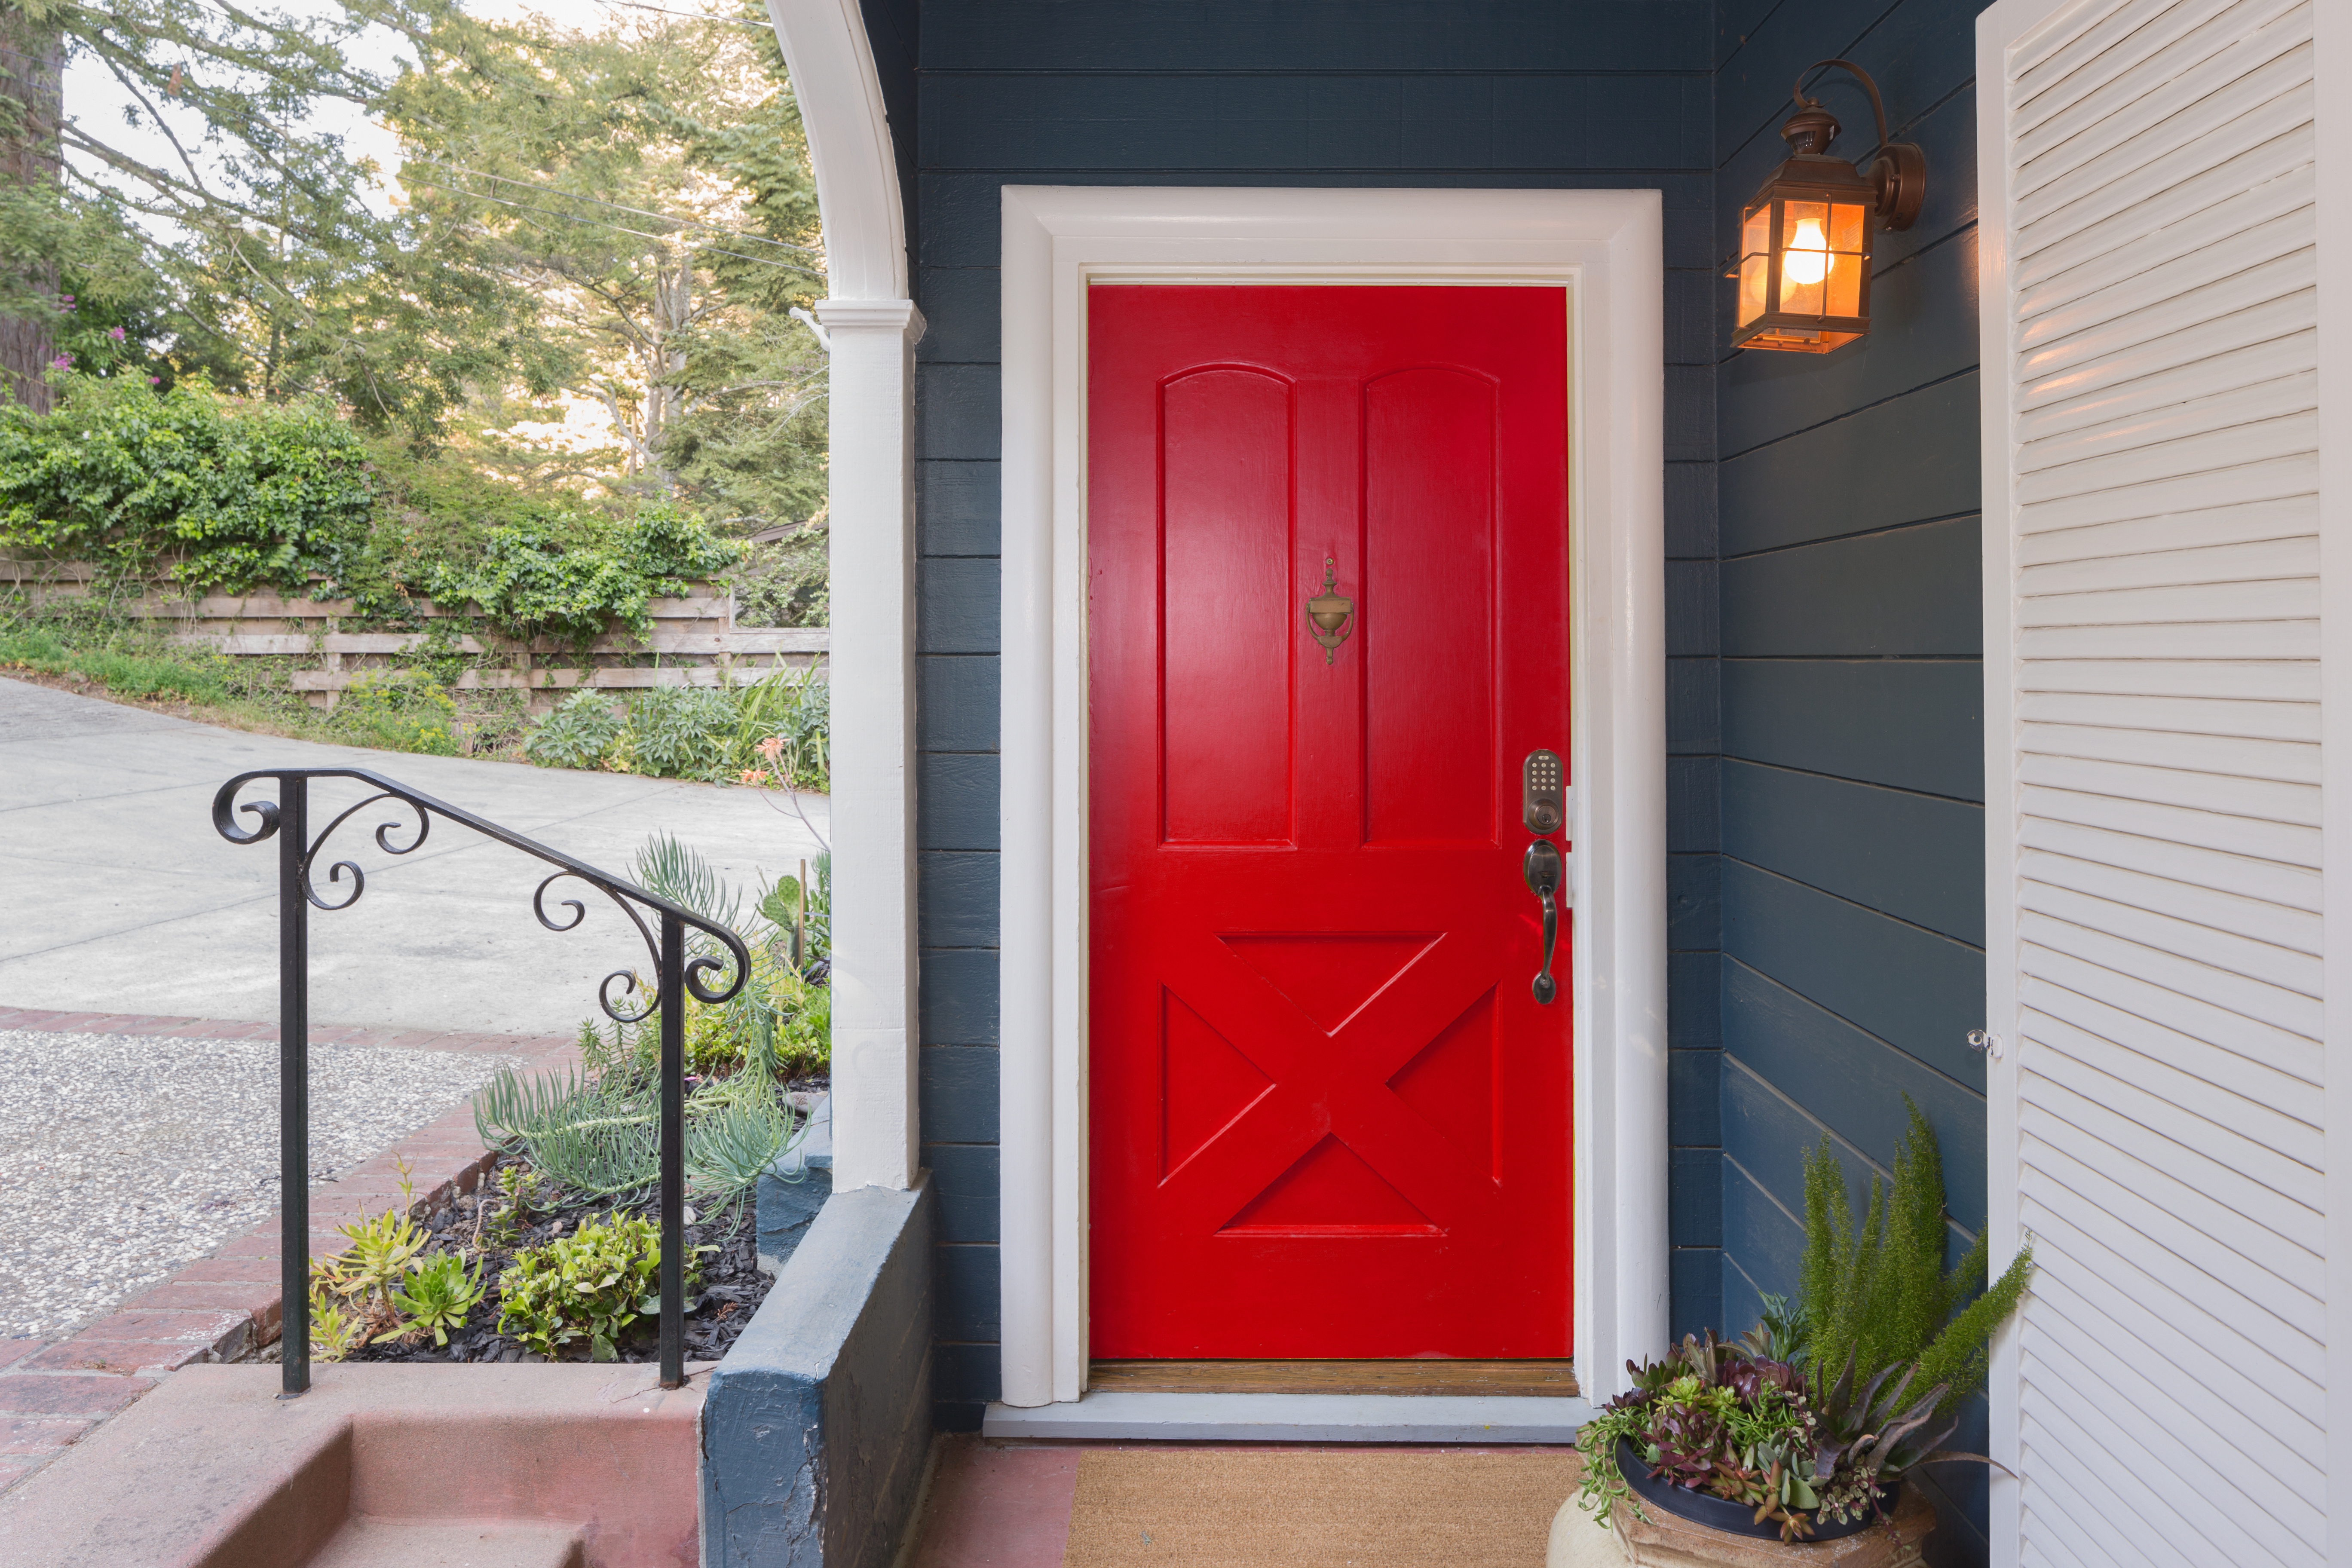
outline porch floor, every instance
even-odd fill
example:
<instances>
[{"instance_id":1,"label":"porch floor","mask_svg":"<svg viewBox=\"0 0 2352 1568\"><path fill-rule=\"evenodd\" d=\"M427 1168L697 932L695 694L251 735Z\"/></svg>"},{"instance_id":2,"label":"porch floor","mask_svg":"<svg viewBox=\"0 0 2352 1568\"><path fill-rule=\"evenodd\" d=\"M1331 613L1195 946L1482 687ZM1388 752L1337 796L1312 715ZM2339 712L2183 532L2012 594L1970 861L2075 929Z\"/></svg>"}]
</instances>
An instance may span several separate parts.
<instances>
[{"instance_id":1,"label":"porch floor","mask_svg":"<svg viewBox=\"0 0 2352 1568\"><path fill-rule=\"evenodd\" d=\"M1576 1486L1581 1462L1572 1448L1128 1443L1021 1443L959 1436L941 1440L911 1568L1126 1568L1131 1564L1195 1563L1243 1568L1528 1568L1543 1563L1551 1520Z\"/></svg>"}]
</instances>

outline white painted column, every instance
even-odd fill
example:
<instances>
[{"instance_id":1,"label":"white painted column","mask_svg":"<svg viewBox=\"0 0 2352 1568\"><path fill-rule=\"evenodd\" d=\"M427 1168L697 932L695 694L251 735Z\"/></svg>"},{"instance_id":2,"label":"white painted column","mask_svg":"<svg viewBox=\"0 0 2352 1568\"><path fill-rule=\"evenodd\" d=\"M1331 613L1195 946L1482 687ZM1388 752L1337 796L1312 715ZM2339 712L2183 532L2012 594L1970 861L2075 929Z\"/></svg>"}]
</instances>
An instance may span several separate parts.
<instances>
[{"instance_id":1,"label":"white painted column","mask_svg":"<svg viewBox=\"0 0 2352 1568\"><path fill-rule=\"evenodd\" d=\"M922 334L922 319L910 300L825 300L814 308L830 338L830 500L832 761L836 787L829 810L833 863L833 1104L835 1188L909 1188L919 1164L917 1097L917 915L914 810L915 615L912 485L912 345Z\"/></svg>"}]
</instances>

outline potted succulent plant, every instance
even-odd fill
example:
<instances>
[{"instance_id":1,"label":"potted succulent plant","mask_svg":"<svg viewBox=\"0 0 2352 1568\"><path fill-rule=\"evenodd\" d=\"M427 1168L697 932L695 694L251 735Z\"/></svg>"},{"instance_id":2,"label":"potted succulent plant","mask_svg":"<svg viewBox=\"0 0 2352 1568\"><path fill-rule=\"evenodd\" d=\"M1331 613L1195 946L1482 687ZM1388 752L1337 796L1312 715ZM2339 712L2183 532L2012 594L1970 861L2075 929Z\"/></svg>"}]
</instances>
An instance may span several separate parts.
<instances>
[{"instance_id":1,"label":"potted succulent plant","mask_svg":"<svg viewBox=\"0 0 2352 1568\"><path fill-rule=\"evenodd\" d=\"M1855 1228L1842 1167L1826 1143L1806 1154L1807 1245L1798 1304L1768 1296L1761 1323L1733 1343L1691 1336L1663 1361L1628 1364L1634 1386L1597 1412L1578 1436L1586 1467L1577 1502L1603 1528L1632 1531L1669 1518L1675 1561L1750 1563L1778 1554L1764 1544L1831 1543L1887 1522L1907 1562L1933 1519L1924 1505L1903 1501L1905 1477L1917 1466L1948 1459L1990 1460L1946 1449L1962 1401L1984 1384L1990 1336L2021 1300L2032 1266L2021 1251L1990 1289L1984 1238L1950 1271L1943 1268L1948 1230L1939 1157L1932 1131L1916 1107L1890 1185L1874 1177L1864 1220Z\"/></svg>"}]
</instances>

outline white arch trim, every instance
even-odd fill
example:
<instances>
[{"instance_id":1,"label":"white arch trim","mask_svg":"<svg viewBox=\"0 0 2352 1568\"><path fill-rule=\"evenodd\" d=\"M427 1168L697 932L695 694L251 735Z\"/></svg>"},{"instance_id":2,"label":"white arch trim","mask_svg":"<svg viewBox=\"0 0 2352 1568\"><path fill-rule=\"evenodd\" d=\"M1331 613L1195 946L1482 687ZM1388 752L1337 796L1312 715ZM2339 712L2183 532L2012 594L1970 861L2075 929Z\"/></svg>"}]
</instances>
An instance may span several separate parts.
<instances>
[{"instance_id":1,"label":"white arch trim","mask_svg":"<svg viewBox=\"0 0 2352 1568\"><path fill-rule=\"evenodd\" d=\"M912 350L923 323L908 295L903 210L884 100L856 0L768 0L807 132L824 233L830 292L814 311L829 339L829 479L833 718L833 1100L835 1187L909 1188L918 1167L914 710L914 541L912 528Z\"/></svg>"},{"instance_id":2,"label":"white arch trim","mask_svg":"<svg viewBox=\"0 0 2352 1568\"><path fill-rule=\"evenodd\" d=\"M886 108L857 0L769 0L768 12L776 28L809 142L824 227L830 299L862 300L909 299L902 199Z\"/></svg>"}]
</instances>

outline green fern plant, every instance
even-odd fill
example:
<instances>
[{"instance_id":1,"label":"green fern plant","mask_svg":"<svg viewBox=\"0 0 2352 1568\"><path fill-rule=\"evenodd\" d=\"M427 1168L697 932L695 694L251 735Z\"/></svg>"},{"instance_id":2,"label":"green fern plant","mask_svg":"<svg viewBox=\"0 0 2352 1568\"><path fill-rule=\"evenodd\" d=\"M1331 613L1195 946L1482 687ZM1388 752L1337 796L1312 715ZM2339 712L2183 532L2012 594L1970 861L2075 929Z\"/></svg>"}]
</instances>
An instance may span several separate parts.
<instances>
[{"instance_id":1,"label":"green fern plant","mask_svg":"<svg viewBox=\"0 0 2352 1568\"><path fill-rule=\"evenodd\" d=\"M1826 1138L1804 1158L1807 1246L1801 1268L1801 1304L1796 1327L1814 1377L1824 1389L1843 1374L1861 1384L1898 1365L1917 1363L1908 1381L1915 1388L1942 1388L1935 1412L1947 1415L1986 1382L1990 1336L2021 1300L2032 1269L2031 1248L2022 1249L1989 1289L1989 1243L1981 1233L1957 1268L1944 1269L1947 1215L1939 1152L1931 1125L1906 1094L1909 1126L1889 1184L1874 1175L1863 1223L1855 1227L1843 1171Z\"/></svg>"}]
</instances>

